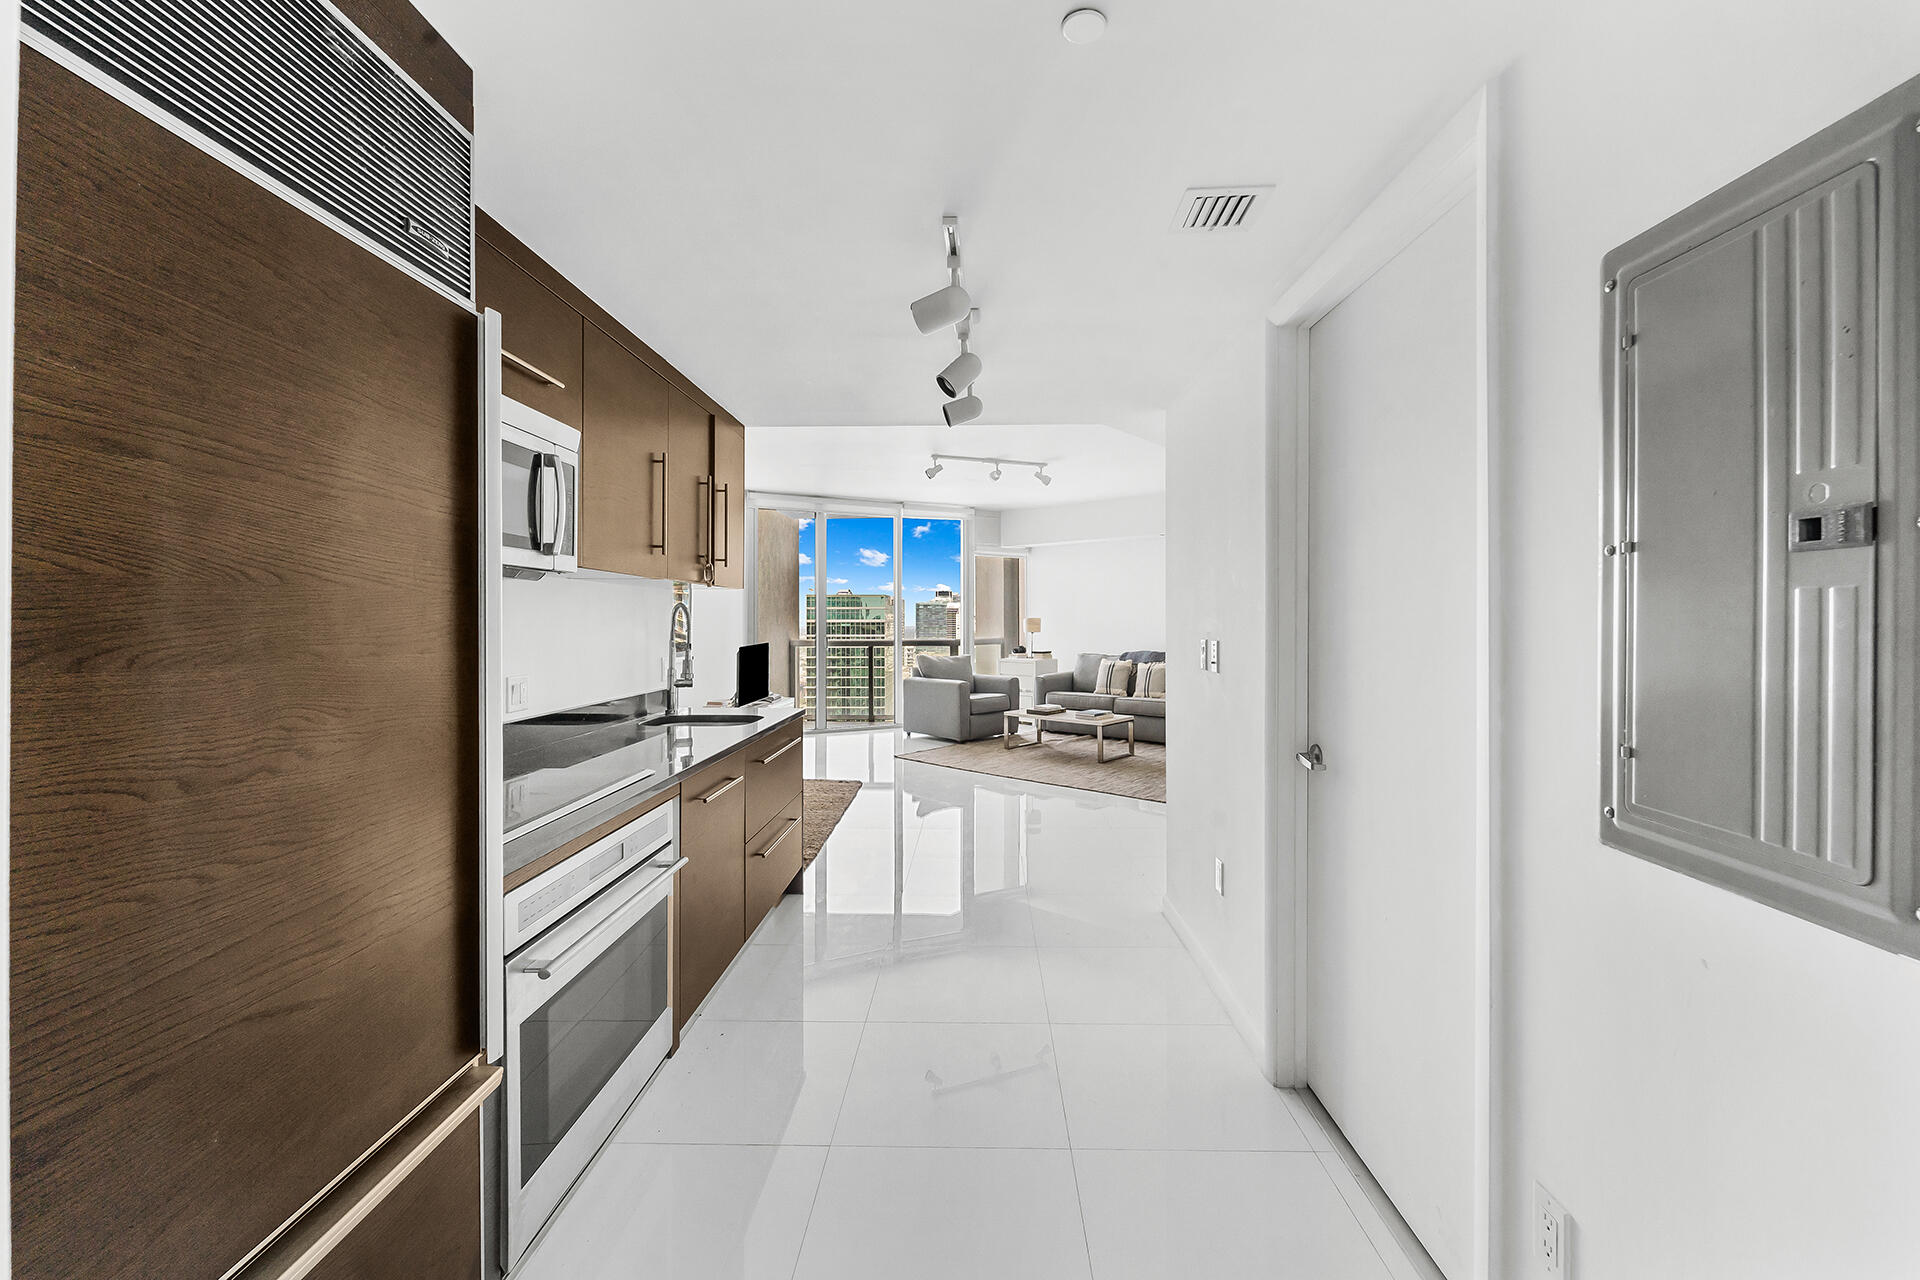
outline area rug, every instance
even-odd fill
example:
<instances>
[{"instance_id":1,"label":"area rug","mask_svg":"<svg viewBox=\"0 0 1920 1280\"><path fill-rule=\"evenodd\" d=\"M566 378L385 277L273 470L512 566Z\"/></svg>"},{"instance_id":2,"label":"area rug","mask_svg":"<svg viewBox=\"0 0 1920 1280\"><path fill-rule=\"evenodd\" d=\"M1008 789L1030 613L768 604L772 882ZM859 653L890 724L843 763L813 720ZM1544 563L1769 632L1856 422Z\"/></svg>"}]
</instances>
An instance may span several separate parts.
<instances>
[{"instance_id":1,"label":"area rug","mask_svg":"<svg viewBox=\"0 0 1920 1280\"><path fill-rule=\"evenodd\" d=\"M1041 745L1007 749L998 737L897 754L899 758L956 769L1165 803L1165 745L1139 741L1136 755L1128 759L1124 740L1107 743L1108 761L1098 764L1094 736L1049 733Z\"/></svg>"},{"instance_id":2,"label":"area rug","mask_svg":"<svg viewBox=\"0 0 1920 1280\"><path fill-rule=\"evenodd\" d=\"M805 779L803 785L803 865L813 861L861 788L861 781L821 779Z\"/></svg>"}]
</instances>

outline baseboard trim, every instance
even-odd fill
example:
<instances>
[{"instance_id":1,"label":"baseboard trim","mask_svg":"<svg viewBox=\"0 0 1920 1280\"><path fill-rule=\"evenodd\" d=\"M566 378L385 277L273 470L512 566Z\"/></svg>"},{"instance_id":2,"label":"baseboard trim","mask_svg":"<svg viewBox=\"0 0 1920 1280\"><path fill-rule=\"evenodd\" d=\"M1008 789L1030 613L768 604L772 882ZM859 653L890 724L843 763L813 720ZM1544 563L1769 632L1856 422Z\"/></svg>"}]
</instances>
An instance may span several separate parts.
<instances>
[{"instance_id":1,"label":"baseboard trim","mask_svg":"<svg viewBox=\"0 0 1920 1280\"><path fill-rule=\"evenodd\" d=\"M1190 927L1169 899L1163 894L1160 910L1183 947L1194 961L1211 989L1220 1000L1227 1012L1231 1023L1247 1044L1262 1075L1278 1087L1289 1087L1276 1076L1272 1049L1265 1030L1246 1010L1210 957L1201 946Z\"/></svg>"}]
</instances>

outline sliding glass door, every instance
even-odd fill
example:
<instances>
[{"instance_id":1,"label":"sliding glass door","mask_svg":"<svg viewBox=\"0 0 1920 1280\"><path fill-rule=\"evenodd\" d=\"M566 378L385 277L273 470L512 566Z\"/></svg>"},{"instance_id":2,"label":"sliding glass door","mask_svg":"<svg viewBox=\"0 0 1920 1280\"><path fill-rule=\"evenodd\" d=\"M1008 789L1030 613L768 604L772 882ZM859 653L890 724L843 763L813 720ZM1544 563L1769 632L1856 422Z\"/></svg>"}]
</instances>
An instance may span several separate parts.
<instances>
[{"instance_id":1,"label":"sliding glass door","mask_svg":"<svg viewBox=\"0 0 1920 1280\"><path fill-rule=\"evenodd\" d=\"M893 724L902 695L900 683L920 653L953 654L968 652L973 619L963 588L971 524L965 515L816 500L785 500L764 505L755 497L756 557L753 567L756 635L772 647L772 664L817 730Z\"/></svg>"}]
</instances>

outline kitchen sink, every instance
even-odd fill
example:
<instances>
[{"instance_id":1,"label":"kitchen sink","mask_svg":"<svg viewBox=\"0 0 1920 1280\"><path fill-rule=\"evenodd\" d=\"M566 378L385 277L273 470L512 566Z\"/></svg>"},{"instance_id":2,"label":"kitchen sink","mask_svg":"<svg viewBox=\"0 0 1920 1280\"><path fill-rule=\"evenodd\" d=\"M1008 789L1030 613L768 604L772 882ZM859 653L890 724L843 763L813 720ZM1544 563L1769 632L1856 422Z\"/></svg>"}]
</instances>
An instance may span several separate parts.
<instances>
[{"instance_id":1,"label":"kitchen sink","mask_svg":"<svg viewBox=\"0 0 1920 1280\"><path fill-rule=\"evenodd\" d=\"M667 725L745 725L757 723L762 719L758 715L724 714L680 714L653 718L644 722L646 726Z\"/></svg>"},{"instance_id":2,"label":"kitchen sink","mask_svg":"<svg viewBox=\"0 0 1920 1280\"><path fill-rule=\"evenodd\" d=\"M586 712L562 712L527 719L515 723L538 726L588 725L616 723L633 719L631 714L609 711L590 711Z\"/></svg>"}]
</instances>

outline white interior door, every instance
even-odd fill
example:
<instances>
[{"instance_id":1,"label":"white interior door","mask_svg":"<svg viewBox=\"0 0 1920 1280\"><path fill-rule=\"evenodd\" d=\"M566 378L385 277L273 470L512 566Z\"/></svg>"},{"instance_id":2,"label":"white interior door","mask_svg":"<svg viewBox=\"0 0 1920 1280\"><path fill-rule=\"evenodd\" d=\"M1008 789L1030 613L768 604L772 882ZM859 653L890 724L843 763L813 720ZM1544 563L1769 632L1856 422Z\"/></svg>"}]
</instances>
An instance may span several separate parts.
<instances>
[{"instance_id":1,"label":"white interior door","mask_svg":"<svg viewBox=\"0 0 1920 1280\"><path fill-rule=\"evenodd\" d=\"M1442 1270L1455 1280L1467 1277L1474 1233L1476 722L1476 221L1472 200L1458 204L1308 331L1309 581L1308 725L1325 764L1307 780L1307 1074L1311 1086Z\"/></svg>"}]
</instances>

